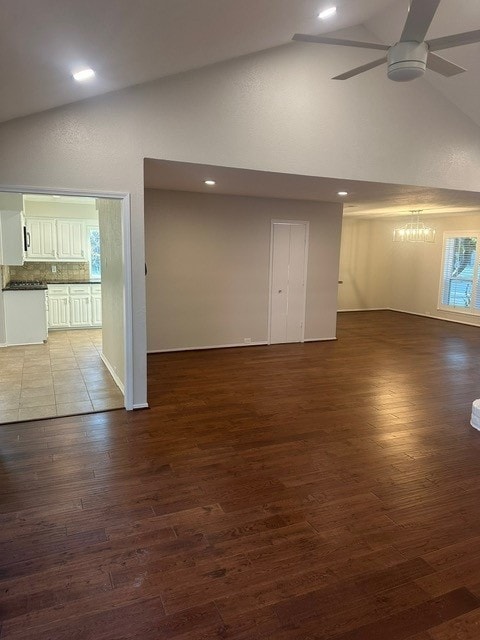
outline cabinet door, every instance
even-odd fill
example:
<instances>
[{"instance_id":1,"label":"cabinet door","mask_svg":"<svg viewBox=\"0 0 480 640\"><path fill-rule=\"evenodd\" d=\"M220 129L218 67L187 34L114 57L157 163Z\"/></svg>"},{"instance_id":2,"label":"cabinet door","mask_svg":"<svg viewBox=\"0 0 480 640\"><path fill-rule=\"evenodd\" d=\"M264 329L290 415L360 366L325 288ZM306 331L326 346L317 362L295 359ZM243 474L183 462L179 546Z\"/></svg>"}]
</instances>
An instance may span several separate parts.
<instances>
[{"instance_id":1,"label":"cabinet door","mask_svg":"<svg viewBox=\"0 0 480 640\"><path fill-rule=\"evenodd\" d=\"M93 293L92 291L91 302L91 322L92 326L99 327L102 325L102 313L101 294Z\"/></svg>"},{"instance_id":2,"label":"cabinet door","mask_svg":"<svg viewBox=\"0 0 480 640\"><path fill-rule=\"evenodd\" d=\"M57 222L57 255L59 260L85 261L84 243L85 227L83 221L69 220L58 219Z\"/></svg>"},{"instance_id":3,"label":"cabinet door","mask_svg":"<svg viewBox=\"0 0 480 640\"><path fill-rule=\"evenodd\" d=\"M70 326L82 327L91 326L90 303L90 294L70 294Z\"/></svg>"},{"instance_id":4,"label":"cabinet door","mask_svg":"<svg viewBox=\"0 0 480 640\"><path fill-rule=\"evenodd\" d=\"M23 213L15 211L0 211L0 264L13 266L16 265L23 265L24 261L23 230Z\"/></svg>"},{"instance_id":5,"label":"cabinet door","mask_svg":"<svg viewBox=\"0 0 480 640\"><path fill-rule=\"evenodd\" d=\"M50 261L56 259L56 236L55 219L30 218L26 220L27 234L27 260L33 260Z\"/></svg>"},{"instance_id":6,"label":"cabinet door","mask_svg":"<svg viewBox=\"0 0 480 640\"><path fill-rule=\"evenodd\" d=\"M48 324L49 328L64 328L70 326L69 307L69 295L54 295L56 296L49 295L48 302Z\"/></svg>"}]
</instances>

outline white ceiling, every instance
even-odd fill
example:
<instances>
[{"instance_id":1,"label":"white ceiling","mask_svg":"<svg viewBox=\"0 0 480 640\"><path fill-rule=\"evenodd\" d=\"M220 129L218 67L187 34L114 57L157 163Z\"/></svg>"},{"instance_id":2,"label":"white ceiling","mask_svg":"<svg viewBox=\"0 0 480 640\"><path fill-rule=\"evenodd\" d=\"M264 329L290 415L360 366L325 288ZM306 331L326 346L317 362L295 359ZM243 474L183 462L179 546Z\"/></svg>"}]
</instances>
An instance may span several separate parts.
<instances>
[{"instance_id":1,"label":"white ceiling","mask_svg":"<svg viewBox=\"0 0 480 640\"><path fill-rule=\"evenodd\" d=\"M344 203L344 216L369 217L380 217L406 215L412 210L422 210L425 215L445 215L475 213L480 213L480 193L442 189L431 189L422 187L293 175L171 161L164 160L146 159L145 164L145 188L198 192L203 193L308 200ZM207 179L216 180L216 186L210 187L203 183ZM337 191L348 191L348 197L339 197Z\"/></svg>"},{"instance_id":2,"label":"white ceiling","mask_svg":"<svg viewBox=\"0 0 480 640\"><path fill-rule=\"evenodd\" d=\"M0 105L0 121L40 111L118 89L287 43L296 31L322 32L361 24L390 4L391 0L335 0L339 10L334 22L320 22L317 17L319 8L329 6L331 0L0 0L0 85L3 93ZM71 72L87 65L98 73L94 81L79 84L72 79Z\"/></svg>"},{"instance_id":3,"label":"white ceiling","mask_svg":"<svg viewBox=\"0 0 480 640\"><path fill-rule=\"evenodd\" d=\"M280 45L309 46L320 56L334 48L323 45L290 42L294 32L327 33L362 24L380 41L390 44L397 40L407 14L409 0L0 0L0 7L0 122L108 92ZM235 179L227 171L221 178L232 182L225 192L261 195L258 189L265 190L264 195L282 194L286 197L305 197L330 201L340 185L351 193L346 202L345 214L389 215L414 208L421 208L432 212L477 210L478 195L395 185L385 185L301 177L261 178L266 184L257 184L252 172L237 173ZM428 70L424 79L415 82L428 82L480 126L480 43L461 47L438 53L467 68L467 72L452 78L443 78ZM428 35L434 37L480 28L480 0L442 0ZM197 190L192 182L199 178L185 163L172 163L182 165L185 177L171 176L171 185L163 184L159 188L179 188L172 185L183 180L189 190ZM71 77L71 72L85 66L92 66L98 74L93 81L78 85ZM339 7L334 19L322 22L317 17L318 11L334 3ZM379 56L376 51L355 50L363 64L370 53L374 59ZM383 66L366 73L386 73ZM154 185L157 178L147 173L147 179ZM346 82L363 82L361 76ZM224 188L219 183L216 192Z\"/></svg>"},{"instance_id":4,"label":"white ceiling","mask_svg":"<svg viewBox=\"0 0 480 640\"><path fill-rule=\"evenodd\" d=\"M363 24L382 41L390 44L398 39L407 13L408 0L335 0L338 10L335 18L325 21L317 20L318 11L332 4L333 0L157 0L2 0L0 4L0 85L3 91L0 106L0 122L118 89L287 43L295 32L325 33ZM478 44L465 46L448 51L448 57L468 68L467 73L447 79L428 71L426 81L432 83L480 125L480 67L478 63L480 48ZM433 37L480 28L480 2L476 0L442 0L428 35ZM84 84L75 83L70 72L91 65L97 72L96 78ZM314 45L320 57L326 45ZM381 67L368 73L385 73ZM372 61L378 55L372 51Z\"/></svg>"}]
</instances>

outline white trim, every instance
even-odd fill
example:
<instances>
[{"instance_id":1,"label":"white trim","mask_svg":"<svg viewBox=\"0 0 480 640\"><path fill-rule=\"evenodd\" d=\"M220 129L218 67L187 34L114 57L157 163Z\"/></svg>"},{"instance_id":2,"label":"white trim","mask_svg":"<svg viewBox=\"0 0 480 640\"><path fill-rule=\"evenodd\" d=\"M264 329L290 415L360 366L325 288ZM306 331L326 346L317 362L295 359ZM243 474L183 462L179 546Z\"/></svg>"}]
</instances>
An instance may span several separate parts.
<instances>
[{"instance_id":1,"label":"white trim","mask_svg":"<svg viewBox=\"0 0 480 640\"><path fill-rule=\"evenodd\" d=\"M132 266L131 243L131 219L130 194L127 194L122 200L122 225L123 247L124 304L123 308L124 322L124 355L125 369L124 373L125 383L125 390L124 394L125 406L127 410L133 410L133 389L134 385L133 374L133 311L132 288Z\"/></svg>"},{"instance_id":2,"label":"white trim","mask_svg":"<svg viewBox=\"0 0 480 640\"><path fill-rule=\"evenodd\" d=\"M295 220L273 219L271 220L270 243L269 282L267 325L268 345L272 344L271 341L271 309L272 295L273 273L273 234L274 224L294 225L295 224L305 226L305 245L304 268L304 285L303 308L302 336L300 341L301 343L305 342L306 307L307 277L308 279L308 261L309 239L309 221L303 220Z\"/></svg>"},{"instance_id":3,"label":"white trim","mask_svg":"<svg viewBox=\"0 0 480 640\"><path fill-rule=\"evenodd\" d=\"M308 338L303 341L306 342L317 342L332 341L336 341L337 339L337 337L330 337L328 338Z\"/></svg>"},{"instance_id":4,"label":"white trim","mask_svg":"<svg viewBox=\"0 0 480 640\"><path fill-rule=\"evenodd\" d=\"M122 394L124 394L124 386L114 369L108 360L102 352L100 356L103 362L107 368L119 389L121 390Z\"/></svg>"},{"instance_id":5,"label":"white trim","mask_svg":"<svg viewBox=\"0 0 480 640\"><path fill-rule=\"evenodd\" d=\"M364 308L344 309L339 309L338 308L337 313L347 312L351 312L372 311L391 310L393 310L387 307L381 307L379 308Z\"/></svg>"},{"instance_id":6,"label":"white trim","mask_svg":"<svg viewBox=\"0 0 480 640\"><path fill-rule=\"evenodd\" d=\"M263 341L257 341L259 342L243 343L238 343L224 344L203 346L182 347L165 349L153 350L148 350L147 354L165 353L185 351L202 350L219 349L237 347L265 346L267 346L269 342Z\"/></svg>"},{"instance_id":7,"label":"white trim","mask_svg":"<svg viewBox=\"0 0 480 640\"><path fill-rule=\"evenodd\" d=\"M138 404L134 404L133 407L134 410L141 409L147 409L149 408L149 404L147 403L140 403Z\"/></svg>"},{"instance_id":8,"label":"white trim","mask_svg":"<svg viewBox=\"0 0 480 640\"><path fill-rule=\"evenodd\" d=\"M0 185L0 192L8 192L24 194L58 195L116 199L121 201L122 218L124 288L124 347L125 369L125 409L130 410L134 409L133 402L133 313L132 290L132 267L131 244L131 226L130 193L126 192L104 191L73 189L33 187L28 187L16 185Z\"/></svg>"},{"instance_id":9,"label":"white trim","mask_svg":"<svg viewBox=\"0 0 480 640\"><path fill-rule=\"evenodd\" d=\"M439 287L437 303L437 310L442 311L473 316L478 316L480 315L475 306L475 302L477 298L477 290L479 262L478 255L476 256L472 278L471 303L469 310L463 310L463 308L458 308L443 304L442 295L446 281L445 274L446 240L454 238L476 237L477 241L477 245L480 238L480 231L444 231L442 242L442 252L440 268L440 272ZM462 324L471 324L469 323L458 321Z\"/></svg>"}]
</instances>

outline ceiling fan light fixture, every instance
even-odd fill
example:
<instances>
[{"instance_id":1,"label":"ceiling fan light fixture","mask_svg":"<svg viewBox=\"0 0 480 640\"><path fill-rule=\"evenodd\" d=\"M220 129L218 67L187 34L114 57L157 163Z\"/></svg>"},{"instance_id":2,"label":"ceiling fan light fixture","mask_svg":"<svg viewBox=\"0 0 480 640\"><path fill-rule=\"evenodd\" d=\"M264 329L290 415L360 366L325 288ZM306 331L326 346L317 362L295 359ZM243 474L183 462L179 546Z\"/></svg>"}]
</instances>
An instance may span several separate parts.
<instances>
[{"instance_id":1,"label":"ceiling fan light fixture","mask_svg":"<svg viewBox=\"0 0 480 640\"><path fill-rule=\"evenodd\" d=\"M425 74L428 52L428 48L425 43L409 42L399 42L389 49L387 57L388 71L388 78L395 81L403 82L412 80L420 77Z\"/></svg>"},{"instance_id":2,"label":"ceiling fan light fixture","mask_svg":"<svg viewBox=\"0 0 480 640\"><path fill-rule=\"evenodd\" d=\"M324 20L329 18L336 14L337 9L336 6L332 6L322 11L318 14L318 18Z\"/></svg>"},{"instance_id":3,"label":"ceiling fan light fixture","mask_svg":"<svg viewBox=\"0 0 480 640\"><path fill-rule=\"evenodd\" d=\"M427 40L425 38L441 0L410 0L408 15L398 42L392 46L380 43L375 43L338 38L327 36L296 33L292 39L296 41L379 50L386 52L382 57L335 76L331 79L344 81L375 68L388 62L388 79L402 82L409 81L424 75L426 68L445 77L450 77L465 72L464 68L436 54L436 51L480 42L480 29ZM318 18L325 18L333 14L333 7L320 13Z\"/></svg>"}]
</instances>

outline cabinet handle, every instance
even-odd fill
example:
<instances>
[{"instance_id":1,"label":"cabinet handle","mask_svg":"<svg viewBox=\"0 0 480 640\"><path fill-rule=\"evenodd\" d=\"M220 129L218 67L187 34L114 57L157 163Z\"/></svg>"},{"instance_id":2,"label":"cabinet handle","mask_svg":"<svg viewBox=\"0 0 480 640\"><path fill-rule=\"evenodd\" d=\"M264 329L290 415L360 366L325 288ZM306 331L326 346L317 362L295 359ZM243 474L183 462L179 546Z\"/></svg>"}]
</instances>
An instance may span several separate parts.
<instances>
[{"instance_id":1,"label":"cabinet handle","mask_svg":"<svg viewBox=\"0 0 480 640\"><path fill-rule=\"evenodd\" d=\"M27 248L31 247L30 246L30 232L27 231L26 233L27 239Z\"/></svg>"}]
</instances>

